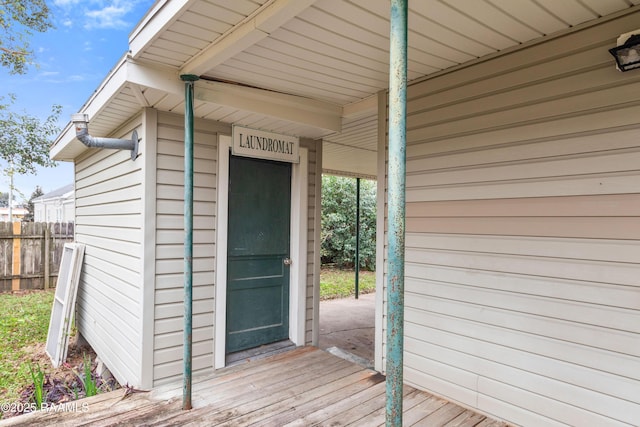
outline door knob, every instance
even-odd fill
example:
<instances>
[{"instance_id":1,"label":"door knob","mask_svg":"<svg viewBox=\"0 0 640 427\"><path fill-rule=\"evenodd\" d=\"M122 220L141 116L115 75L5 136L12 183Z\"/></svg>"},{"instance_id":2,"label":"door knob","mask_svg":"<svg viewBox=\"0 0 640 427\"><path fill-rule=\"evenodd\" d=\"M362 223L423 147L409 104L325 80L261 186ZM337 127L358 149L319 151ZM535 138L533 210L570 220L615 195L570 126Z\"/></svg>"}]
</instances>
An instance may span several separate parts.
<instances>
[{"instance_id":1,"label":"door knob","mask_svg":"<svg viewBox=\"0 0 640 427\"><path fill-rule=\"evenodd\" d=\"M291 258L287 257L283 260L284 265L291 265L292 263L292 262Z\"/></svg>"}]
</instances>

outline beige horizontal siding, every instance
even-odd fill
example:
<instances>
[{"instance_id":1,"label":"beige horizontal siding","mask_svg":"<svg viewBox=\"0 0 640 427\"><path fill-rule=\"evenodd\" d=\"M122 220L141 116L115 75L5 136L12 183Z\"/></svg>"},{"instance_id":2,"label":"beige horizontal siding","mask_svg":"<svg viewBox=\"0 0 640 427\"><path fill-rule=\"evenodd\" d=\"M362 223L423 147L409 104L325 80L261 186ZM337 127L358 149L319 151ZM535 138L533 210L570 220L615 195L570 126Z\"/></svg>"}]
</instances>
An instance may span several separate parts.
<instances>
[{"instance_id":1,"label":"beige horizontal siding","mask_svg":"<svg viewBox=\"0 0 640 427\"><path fill-rule=\"evenodd\" d=\"M103 149L89 151L75 162L76 212L76 241L86 245L83 268L78 290L77 309L77 326L80 333L90 344L120 383L139 387L141 383L142 304L140 299L141 291L141 247L142 225L141 211L142 189L142 158L132 162L128 152Z\"/></svg>"},{"instance_id":2,"label":"beige horizontal siding","mask_svg":"<svg viewBox=\"0 0 640 427\"><path fill-rule=\"evenodd\" d=\"M406 227L408 232L418 231L433 233L448 233L490 235L532 236L543 236L637 240L640 239L640 224L637 220L637 216L640 211L640 194L622 194L615 195L551 197L504 199L421 202L408 203L406 209L408 219Z\"/></svg>"},{"instance_id":3,"label":"beige horizontal siding","mask_svg":"<svg viewBox=\"0 0 640 427\"><path fill-rule=\"evenodd\" d=\"M184 125L182 116L165 113L158 113L158 137L156 161L156 197L155 274L153 360L153 376L155 385L178 380L183 370L184 278ZM194 133L194 198L193 213L194 217L193 250L193 375L200 375L213 370L213 337L215 258L215 233L217 150L217 132L229 132L229 127L215 122L196 121Z\"/></svg>"},{"instance_id":4,"label":"beige horizontal siding","mask_svg":"<svg viewBox=\"0 0 640 427\"><path fill-rule=\"evenodd\" d=\"M480 141L472 147L458 147L451 151L451 146L445 143L433 142L414 147L416 155L407 161L407 172L412 173L416 171L433 170L445 170L449 168L500 164L506 162L516 162L520 160L542 160L549 157L564 156L587 155L591 153L597 153L603 150L600 134L577 133L578 134L559 137L555 136L544 138L531 138L518 143L504 144L492 144L490 138L485 145ZM629 149L633 150L636 145L637 130L633 129L621 129L607 132L611 138L605 150L616 153L621 150ZM438 155L448 148L445 155Z\"/></svg>"},{"instance_id":5,"label":"beige horizontal siding","mask_svg":"<svg viewBox=\"0 0 640 427\"><path fill-rule=\"evenodd\" d=\"M606 50L620 33L636 28L638 12L409 86L408 90L405 291L405 381L519 425L634 425L640 417L640 282L640 141L639 74L617 72Z\"/></svg>"},{"instance_id":6,"label":"beige horizontal siding","mask_svg":"<svg viewBox=\"0 0 640 427\"><path fill-rule=\"evenodd\" d=\"M640 194L622 194L620 195L583 196L505 199L444 201L408 203L406 207L407 216L412 217L547 217L627 217L636 216L640 210Z\"/></svg>"},{"instance_id":7,"label":"beige horizontal siding","mask_svg":"<svg viewBox=\"0 0 640 427\"><path fill-rule=\"evenodd\" d=\"M496 235L547 236L564 237L630 239L640 239L640 225L635 217L618 217L613 221L609 218L577 217L549 217L541 218L533 216L513 218L512 217L474 218L472 223L466 218L411 218L407 220L407 231L426 231L441 233L456 233Z\"/></svg>"}]
</instances>

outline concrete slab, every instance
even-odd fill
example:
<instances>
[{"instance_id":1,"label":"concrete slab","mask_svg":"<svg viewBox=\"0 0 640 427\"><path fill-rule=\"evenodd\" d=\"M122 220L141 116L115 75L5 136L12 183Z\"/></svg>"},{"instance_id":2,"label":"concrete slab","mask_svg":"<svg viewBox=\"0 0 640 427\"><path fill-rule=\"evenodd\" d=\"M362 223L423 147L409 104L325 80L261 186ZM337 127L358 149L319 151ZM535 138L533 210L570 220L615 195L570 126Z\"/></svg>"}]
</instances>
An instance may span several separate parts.
<instances>
[{"instance_id":1,"label":"concrete slab","mask_svg":"<svg viewBox=\"0 0 640 427\"><path fill-rule=\"evenodd\" d=\"M347 352L337 347L331 347L325 350L335 356L339 357L348 361L355 364L359 365L364 368L370 369L374 369L373 363L368 360L358 356L352 353Z\"/></svg>"},{"instance_id":2,"label":"concrete slab","mask_svg":"<svg viewBox=\"0 0 640 427\"><path fill-rule=\"evenodd\" d=\"M374 352L375 308L375 293L359 295L359 299L349 298L320 301L320 327L319 348L326 349L336 347L344 352L352 354L370 366L373 366Z\"/></svg>"}]
</instances>

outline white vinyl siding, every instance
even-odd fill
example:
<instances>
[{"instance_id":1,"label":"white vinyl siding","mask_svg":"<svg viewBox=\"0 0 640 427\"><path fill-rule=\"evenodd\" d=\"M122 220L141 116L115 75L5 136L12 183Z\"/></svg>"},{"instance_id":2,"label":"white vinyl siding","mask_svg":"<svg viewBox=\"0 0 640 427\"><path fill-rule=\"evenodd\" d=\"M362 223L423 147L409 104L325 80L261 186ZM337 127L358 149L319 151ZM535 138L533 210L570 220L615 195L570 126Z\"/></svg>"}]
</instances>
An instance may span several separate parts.
<instances>
[{"instance_id":1,"label":"white vinyl siding","mask_svg":"<svg viewBox=\"0 0 640 427\"><path fill-rule=\"evenodd\" d=\"M130 152L121 150L93 149L77 160L75 165L76 215L75 237L77 242L86 245L84 260L78 291L76 324L81 335L87 340L119 382L137 387L141 385L141 345L142 317L141 292L142 190L142 159L131 161ZM117 137L129 137L131 129L126 133Z\"/></svg>"},{"instance_id":2,"label":"white vinyl siding","mask_svg":"<svg viewBox=\"0 0 640 427\"><path fill-rule=\"evenodd\" d=\"M378 154L377 165L378 176L377 180L376 219L376 270L375 329L374 366L378 372L385 372L386 360L386 320L387 307L386 300L388 263L387 265L388 242L387 238L388 220L387 193L388 189L388 91L380 91L377 96L378 102L377 150Z\"/></svg>"},{"instance_id":3,"label":"white vinyl siding","mask_svg":"<svg viewBox=\"0 0 640 427\"><path fill-rule=\"evenodd\" d=\"M43 203L34 203L34 222L46 222L45 212L46 210L46 205Z\"/></svg>"},{"instance_id":4,"label":"white vinyl siding","mask_svg":"<svg viewBox=\"0 0 640 427\"><path fill-rule=\"evenodd\" d=\"M178 380L183 373L184 284L184 117L160 112L158 116L158 127L156 191L156 269L153 373L155 385ZM217 150L218 132L230 133L230 127L216 122L196 120L194 134L193 281L193 372L195 376L205 374L213 370L214 292L215 264L215 233Z\"/></svg>"},{"instance_id":5,"label":"white vinyl siding","mask_svg":"<svg viewBox=\"0 0 640 427\"><path fill-rule=\"evenodd\" d=\"M74 220L75 208L75 200L73 197L71 200L67 200L63 202L62 207L62 215L61 222L73 222Z\"/></svg>"},{"instance_id":6,"label":"white vinyl siding","mask_svg":"<svg viewBox=\"0 0 640 427\"><path fill-rule=\"evenodd\" d=\"M308 210L307 231L308 241L306 242L307 252L307 267L306 308L305 331L305 344L309 345L313 343L314 311L314 275L320 262L320 254L316 252L315 239L319 237L319 233L316 229L319 225L316 219L320 202L320 187L317 181L317 177L321 175L322 153L317 151L317 146L322 142L302 139L300 146L308 149L308 188L307 193L308 201L307 212ZM319 286L319 276L316 284Z\"/></svg>"},{"instance_id":7,"label":"white vinyl siding","mask_svg":"<svg viewBox=\"0 0 640 427\"><path fill-rule=\"evenodd\" d=\"M640 15L635 13L411 85L408 90L407 145L405 313L405 381L486 413L520 425L635 425L640 419L640 269L640 105L638 101L639 72L618 73L606 48L613 46L618 35L636 28Z\"/></svg>"}]
</instances>

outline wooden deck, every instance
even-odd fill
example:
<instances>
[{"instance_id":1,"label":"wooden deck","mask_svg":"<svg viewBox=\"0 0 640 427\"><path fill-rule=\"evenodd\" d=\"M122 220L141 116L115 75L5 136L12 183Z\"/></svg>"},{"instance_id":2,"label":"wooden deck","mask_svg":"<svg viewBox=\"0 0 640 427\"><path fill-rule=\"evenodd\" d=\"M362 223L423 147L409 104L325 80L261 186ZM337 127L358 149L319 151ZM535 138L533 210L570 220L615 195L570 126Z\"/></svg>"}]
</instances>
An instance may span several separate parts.
<instances>
[{"instance_id":1,"label":"wooden deck","mask_svg":"<svg viewBox=\"0 0 640 427\"><path fill-rule=\"evenodd\" d=\"M279 426L371 426L384 425L385 385L384 376L313 347L303 347L262 360L251 361L222 370L212 377L194 382L193 389L193 410L182 411L182 385L158 388L148 392L135 392L125 396L124 389L75 402L77 412L38 412L0 421L0 426L54 425L59 427L88 425L95 426L127 425L164 426L202 426ZM407 386L404 389L404 426L461 426L496 427L504 424Z\"/></svg>"}]
</instances>

